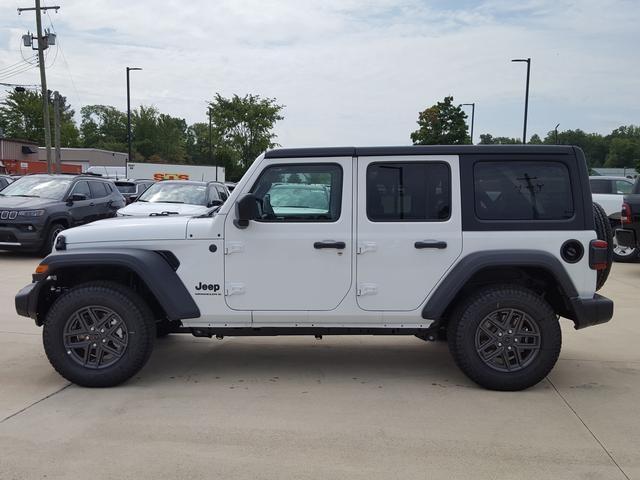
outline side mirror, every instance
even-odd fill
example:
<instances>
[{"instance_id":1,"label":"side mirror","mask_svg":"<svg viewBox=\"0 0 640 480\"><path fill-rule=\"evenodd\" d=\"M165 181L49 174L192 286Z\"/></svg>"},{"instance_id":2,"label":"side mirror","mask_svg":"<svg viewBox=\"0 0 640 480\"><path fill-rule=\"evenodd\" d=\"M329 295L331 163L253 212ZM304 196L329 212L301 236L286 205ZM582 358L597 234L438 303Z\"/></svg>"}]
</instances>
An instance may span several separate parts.
<instances>
[{"instance_id":1,"label":"side mirror","mask_svg":"<svg viewBox=\"0 0 640 480\"><path fill-rule=\"evenodd\" d=\"M214 199L210 201L207 206L210 207L220 206L224 203L222 200L218 199Z\"/></svg>"},{"instance_id":2,"label":"side mirror","mask_svg":"<svg viewBox=\"0 0 640 480\"><path fill-rule=\"evenodd\" d=\"M87 195L83 194L75 193L71 195L67 198L67 203L71 204L74 202L87 200Z\"/></svg>"},{"instance_id":3,"label":"side mirror","mask_svg":"<svg viewBox=\"0 0 640 480\"><path fill-rule=\"evenodd\" d=\"M259 217L258 200L254 194L249 193L242 196L236 203L236 218L234 221L235 226L240 229L248 228L250 220L254 220Z\"/></svg>"}]
</instances>

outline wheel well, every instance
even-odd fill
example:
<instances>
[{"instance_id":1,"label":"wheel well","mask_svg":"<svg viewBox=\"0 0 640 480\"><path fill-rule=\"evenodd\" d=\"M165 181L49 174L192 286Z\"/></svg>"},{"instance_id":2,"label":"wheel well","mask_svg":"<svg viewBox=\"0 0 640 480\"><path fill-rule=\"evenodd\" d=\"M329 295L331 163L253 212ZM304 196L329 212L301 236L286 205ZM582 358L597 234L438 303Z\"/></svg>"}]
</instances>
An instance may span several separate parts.
<instances>
[{"instance_id":1,"label":"wheel well","mask_svg":"<svg viewBox=\"0 0 640 480\"><path fill-rule=\"evenodd\" d=\"M570 308L566 300L567 296L559 282L550 271L542 267L525 266L521 267L506 266L504 267L488 267L475 272L450 302L442 317L441 325L446 324L453 311L460 302L479 289L490 285L509 284L522 286L534 292L545 300L557 314L565 316Z\"/></svg>"},{"instance_id":2,"label":"wheel well","mask_svg":"<svg viewBox=\"0 0 640 480\"><path fill-rule=\"evenodd\" d=\"M38 304L38 318L43 320L48 310L58 296L66 290L90 281L103 280L115 282L131 289L141 296L151 309L156 319L161 320L166 319L166 313L158 300L138 274L126 267L107 265L101 265L91 268L84 266L64 267L53 272L54 279L51 284L51 288L42 289Z\"/></svg>"},{"instance_id":3,"label":"wheel well","mask_svg":"<svg viewBox=\"0 0 640 480\"><path fill-rule=\"evenodd\" d=\"M60 224L68 228L69 224L68 220L64 218L56 218L50 221L49 227L50 227L55 224Z\"/></svg>"}]
</instances>

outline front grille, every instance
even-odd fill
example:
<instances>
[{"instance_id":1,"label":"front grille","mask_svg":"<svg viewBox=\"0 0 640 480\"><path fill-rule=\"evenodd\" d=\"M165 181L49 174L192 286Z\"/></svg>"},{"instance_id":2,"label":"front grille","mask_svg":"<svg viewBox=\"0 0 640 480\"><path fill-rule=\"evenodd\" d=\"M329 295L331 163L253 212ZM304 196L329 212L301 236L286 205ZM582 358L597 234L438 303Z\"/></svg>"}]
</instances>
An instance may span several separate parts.
<instances>
[{"instance_id":1,"label":"front grille","mask_svg":"<svg viewBox=\"0 0 640 480\"><path fill-rule=\"evenodd\" d=\"M0 219L5 220L10 219L8 220L13 220L17 218L18 211L7 210L4 210L0 211Z\"/></svg>"}]
</instances>

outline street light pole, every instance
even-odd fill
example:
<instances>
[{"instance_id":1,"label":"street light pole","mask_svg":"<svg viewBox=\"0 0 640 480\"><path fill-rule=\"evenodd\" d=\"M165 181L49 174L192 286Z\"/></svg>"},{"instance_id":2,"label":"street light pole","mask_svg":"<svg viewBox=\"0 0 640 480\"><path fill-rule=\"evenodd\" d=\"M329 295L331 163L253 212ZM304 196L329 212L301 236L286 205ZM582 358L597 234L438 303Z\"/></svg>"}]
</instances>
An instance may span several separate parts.
<instances>
[{"instance_id":1,"label":"street light pole","mask_svg":"<svg viewBox=\"0 0 640 480\"><path fill-rule=\"evenodd\" d=\"M524 144L526 144L527 119L528 115L529 90L531 58L524 59L513 59L512 62L527 62L526 88L525 99L524 122L522 142Z\"/></svg>"},{"instance_id":2,"label":"street light pole","mask_svg":"<svg viewBox=\"0 0 640 480\"><path fill-rule=\"evenodd\" d=\"M475 106L475 102L473 103L465 103L460 105L465 106L470 106L472 107L471 126L470 131L471 143L473 146L473 138L474 126Z\"/></svg>"},{"instance_id":3,"label":"street light pole","mask_svg":"<svg viewBox=\"0 0 640 480\"><path fill-rule=\"evenodd\" d=\"M555 143L557 146L558 142L558 128L560 124L559 122L555 127Z\"/></svg>"},{"instance_id":4,"label":"street light pole","mask_svg":"<svg viewBox=\"0 0 640 480\"><path fill-rule=\"evenodd\" d=\"M142 70L142 68L134 67L126 67L126 75L127 97L127 133L128 151L128 155L127 159L125 163L125 179L128 175L128 162L131 160L132 150L131 119L130 96L130 71L138 70Z\"/></svg>"}]
</instances>

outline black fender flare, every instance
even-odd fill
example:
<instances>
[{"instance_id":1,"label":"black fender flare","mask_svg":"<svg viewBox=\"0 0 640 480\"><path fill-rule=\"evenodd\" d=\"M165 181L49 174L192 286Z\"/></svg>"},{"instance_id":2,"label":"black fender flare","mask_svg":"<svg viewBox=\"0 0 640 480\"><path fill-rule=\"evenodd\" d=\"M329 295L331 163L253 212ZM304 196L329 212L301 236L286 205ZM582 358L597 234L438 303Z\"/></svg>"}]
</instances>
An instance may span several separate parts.
<instances>
[{"instance_id":1,"label":"black fender flare","mask_svg":"<svg viewBox=\"0 0 640 480\"><path fill-rule=\"evenodd\" d=\"M114 249L103 249L89 248L73 251L66 251L62 253L54 253L46 257L41 263L48 266L47 275L55 275L56 272L68 267L77 267L98 268L108 266L113 266L128 269L137 275L155 297L170 321L200 317L200 311L184 284L176 272L179 264L171 264L167 259L166 252L130 248Z\"/></svg>"},{"instance_id":2,"label":"black fender flare","mask_svg":"<svg viewBox=\"0 0 640 480\"><path fill-rule=\"evenodd\" d=\"M422 311L422 318L440 321L451 303L473 275L485 268L498 267L532 267L541 268L549 272L556 280L560 286L563 294L567 300L578 297L578 293L573 282L558 259L550 253L532 250L513 250L485 251L472 253L464 257L447 273L445 278L441 281L430 296Z\"/></svg>"}]
</instances>

